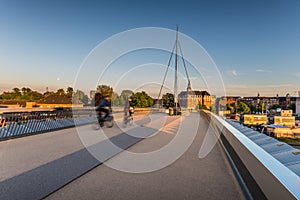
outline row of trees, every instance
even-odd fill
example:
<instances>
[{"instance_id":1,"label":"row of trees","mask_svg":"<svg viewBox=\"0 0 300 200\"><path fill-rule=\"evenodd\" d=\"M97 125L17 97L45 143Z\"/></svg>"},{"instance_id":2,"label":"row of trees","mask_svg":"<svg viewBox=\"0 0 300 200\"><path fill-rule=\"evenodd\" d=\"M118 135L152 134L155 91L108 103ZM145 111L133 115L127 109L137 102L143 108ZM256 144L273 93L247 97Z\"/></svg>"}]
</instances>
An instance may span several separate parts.
<instances>
[{"instance_id":1,"label":"row of trees","mask_svg":"<svg viewBox=\"0 0 300 200\"><path fill-rule=\"evenodd\" d=\"M230 110L233 112L240 113L238 114L251 113L266 113L266 110L276 110L277 108L281 108L283 107L278 104L274 104L268 108L267 107L264 103L260 102L256 107L252 104L247 105L246 103L242 102L238 102L236 106L234 105L226 104L226 110ZM296 108L295 104L292 104L288 106L287 109L293 110L294 114Z\"/></svg>"},{"instance_id":2,"label":"row of trees","mask_svg":"<svg viewBox=\"0 0 300 200\"><path fill-rule=\"evenodd\" d=\"M129 90L123 90L119 96L116 92L115 92L112 90L114 89L109 86L105 85L99 85L96 92L101 95L99 97L99 95L94 98L92 104L98 104L99 100L100 99L104 96L109 96L111 99L112 106L124 106L128 98L128 97L132 97L132 102L135 107L150 107L154 105L154 101L153 98L148 95L145 91L134 93L133 91Z\"/></svg>"},{"instance_id":3,"label":"row of trees","mask_svg":"<svg viewBox=\"0 0 300 200\"><path fill-rule=\"evenodd\" d=\"M33 90L29 88L24 87L20 89L16 87L16 88L11 89L13 90L9 92L4 92L0 95L0 99L3 100L20 100L33 101L37 101L49 97L47 96L56 95L63 96L63 95L77 98L85 104L88 104L89 100L88 96L83 92L79 90L78 89L75 93L73 87L68 87L65 92L65 90L61 88L56 91L57 92L51 91L47 91L43 93L38 92Z\"/></svg>"},{"instance_id":4,"label":"row of trees","mask_svg":"<svg viewBox=\"0 0 300 200\"><path fill-rule=\"evenodd\" d=\"M4 92L4 93L0 95L0 99L7 100L39 100L43 98L44 96L44 95L36 91L34 91L29 88L22 87L24 88L21 89L17 88L13 88L11 92Z\"/></svg>"},{"instance_id":5,"label":"row of trees","mask_svg":"<svg viewBox=\"0 0 300 200\"><path fill-rule=\"evenodd\" d=\"M128 97L132 97L133 101L132 102L135 107L150 107L154 105L154 99L148 95L145 91L139 92L134 93L133 91L129 90L123 90L120 95L113 91L113 88L107 85L98 85L96 92L100 95L98 95L90 101L88 97L84 92L79 90L75 91L72 87L69 87L65 90L61 88L56 91L57 92L51 91L47 91L43 93L40 93L29 88L22 87L22 89L16 88L9 92L5 92L0 95L0 99L5 100L16 100L37 101L46 98L49 96L54 95L73 97L79 100L86 105L98 105L100 99L104 96L110 96L112 105L115 106L124 106L128 98ZM162 96L162 100L163 106L167 108L174 107L174 95L170 93L167 93ZM203 106L199 105L199 109L210 109Z\"/></svg>"},{"instance_id":6,"label":"row of trees","mask_svg":"<svg viewBox=\"0 0 300 200\"><path fill-rule=\"evenodd\" d=\"M72 87L69 87L65 90L61 88L56 91L57 92L51 91L47 91L43 93L38 92L28 88L24 87L20 89L18 88L14 88L9 92L4 92L0 96L0 100L16 100L37 101L46 98L51 95L56 96L64 96L73 97L79 100L86 105L90 104L91 102L87 95L83 91L79 90L75 91ZM119 96L117 93L113 92L113 88L109 86L105 85L99 85L97 88L97 93L99 93L98 100L92 98L92 105L97 104L101 96L105 96L107 95L111 97L113 107L114 106L124 106L127 100L129 96L133 98L133 104L137 107L150 107L154 105L154 101L145 91L135 93L130 90L123 90Z\"/></svg>"}]
</instances>

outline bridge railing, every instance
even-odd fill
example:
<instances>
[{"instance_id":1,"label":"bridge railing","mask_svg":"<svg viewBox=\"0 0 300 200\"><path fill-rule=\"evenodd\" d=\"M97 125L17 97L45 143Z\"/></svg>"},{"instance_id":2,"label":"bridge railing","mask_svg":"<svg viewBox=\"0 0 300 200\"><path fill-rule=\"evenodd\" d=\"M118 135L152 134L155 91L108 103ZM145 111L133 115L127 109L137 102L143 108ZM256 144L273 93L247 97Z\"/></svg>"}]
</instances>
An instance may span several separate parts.
<instances>
[{"instance_id":1,"label":"bridge railing","mask_svg":"<svg viewBox=\"0 0 300 200\"><path fill-rule=\"evenodd\" d=\"M40 133L53 131L65 128L73 127L79 125L83 125L96 122L96 113L94 107L86 107L84 108L63 109L47 110L40 110L36 111L33 109L30 111L22 111L4 112L0 113L0 140L1 140ZM150 113L162 112L162 110L153 108L137 108L134 112L138 115L146 115ZM113 114L118 116L122 116L124 111L124 107L113 107Z\"/></svg>"},{"instance_id":2,"label":"bridge railing","mask_svg":"<svg viewBox=\"0 0 300 200\"><path fill-rule=\"evenodd\" d=\"M52 131L64 128L72 127L76 125L82 125L87 124L92 122L93 118L92 113L93 115L93 110L55 110L49 111L43 111L21 112L9 112L0 114L0 140L16 137Z\"/></svg>"},{"instance_id":3,"label":"bridge railing","mask_svg":"<svg viewBox=\"0 0 300 200\"><path fill-rule=\"evenodd\" d=\"M220 139L234 165L251 194L254 199L300 199L300 177L278 160L238 130L232 126L223 119L209 112L201 111L201 115L207 118L211 125L220 135Z\"/></svg>"}]
</instances>

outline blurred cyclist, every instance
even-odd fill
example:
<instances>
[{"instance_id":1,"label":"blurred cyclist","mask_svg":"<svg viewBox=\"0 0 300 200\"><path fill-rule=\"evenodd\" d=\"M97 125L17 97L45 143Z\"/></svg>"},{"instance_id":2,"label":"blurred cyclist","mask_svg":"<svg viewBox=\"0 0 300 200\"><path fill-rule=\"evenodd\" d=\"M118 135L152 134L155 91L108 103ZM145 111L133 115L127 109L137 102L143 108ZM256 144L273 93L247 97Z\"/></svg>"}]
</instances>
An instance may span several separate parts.
<instances>
[{"instance_id":1,"label":"blurred cyclist","mask_svg":"<svg viewBox=\"0 0 300 200\"><path fill-rule=\"evenodd\" d=\"M99 112L98 114L99 118L99 122L103 121L103 120L109 116L109 113L111 109L111 105L109 101L109 99L110 99L108 95L107 95L103 97L99 104L96 108L95 110ZM102 117L102 112L106 114L103 116Z\"/></svg>"},{"instance_id":2,"label":"blurred cyclist","mask_svg":"<svg viewBox=\"0 0 300 200\"><path fill-rule=\"evenodd\" d=\"M133 106L132 99L133 98L129 97L125 104L124 109L124 122L126 125L128 121L129 123L129 119L132 120L133 120L134 107Z\"/></svg>"}]
</instances>

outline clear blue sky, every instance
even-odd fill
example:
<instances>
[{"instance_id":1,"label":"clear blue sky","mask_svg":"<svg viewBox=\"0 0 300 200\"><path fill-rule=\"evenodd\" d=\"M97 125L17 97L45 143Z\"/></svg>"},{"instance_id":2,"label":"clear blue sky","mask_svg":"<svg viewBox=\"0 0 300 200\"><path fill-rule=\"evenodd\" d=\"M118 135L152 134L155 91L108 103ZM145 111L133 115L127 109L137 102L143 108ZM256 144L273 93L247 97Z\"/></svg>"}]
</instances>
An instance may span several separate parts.
<instances>
[{"instance_id":1,"label":"clear blue sky","mask_svg":"<svg viewBox=\"0 0 300 200\"><path fill-rule=\"evenodd\" d=\"M160 27L174 29L178 23L181 32L191 37L204 47L218 67L222 75L228 95L255 95L259 92L266 96L284 95L288 93L295 95L295 90L300 90L300 0L281 1L273 0L240 0L232 1L228 0L186 1L161 1L157 0L145 1L132 0L126 1L114 1L44 0L29 1L18 0L0 0L0 93L4 90L10 90L14 87L28 87L43 92L47 86L51 91L72 86L78 69L91 50L101 42L113 35L130 29L144 27ZM201 83L192 83L197 87L201 87Z\"/></svg>"}]
</instances>

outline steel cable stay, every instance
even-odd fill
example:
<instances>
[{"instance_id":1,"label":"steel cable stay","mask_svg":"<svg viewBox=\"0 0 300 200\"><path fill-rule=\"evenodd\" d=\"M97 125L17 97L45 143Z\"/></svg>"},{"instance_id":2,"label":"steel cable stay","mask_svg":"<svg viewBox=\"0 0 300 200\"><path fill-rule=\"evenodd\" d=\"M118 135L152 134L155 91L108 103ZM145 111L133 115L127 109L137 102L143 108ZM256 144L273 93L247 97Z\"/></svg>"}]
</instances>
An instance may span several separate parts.
<instances>
[{"instance_id":1,"label":"steel cable stay","mask_svg":"<svg viewBox=\"0 0 300 200\"><path fill-rule=\"evenodd\" d=\"M165 82L169 67L170 67L170 65L174 52L174 48L175 50L176 42L173 47L173 51L172 49L171 55L169 59L166 71L164 77L162 84L160 88L159 94L157 99L159 100L162 90L163 87Z\"/></svg>"},{"instance_id":2,"label":"steel cable stay","mask_svg":"<svg viewBox=\"0 0 300 200\"><path fill-rule=\"evenodd\" d=\"M185 71L186 76L188 83L188 89L191 89L191 84L187 69L187 68L180 43L178 39L178 26L177 24L176 34L176 38L175 43L172 50L168 63L166 71L164 75L164 76L161 87L160 88L158 96L158 102L159 102L161 95L163 86L164 86L169 69L171 63L172 57L173 59L174 50L176 50L175 61L175 71L174 90L174 110L175 110L174 114L177 115L178 107L180 110L180 105L179 107L177 96L178 96L177 92L178 88L178 48L179 50L180 56L182 59L183 64ZM163 103L164 102L161 102L161 107ZM178 115L180 112L179 110Z\"/></svg>"},{"instance_id":3,"label":"steel cable stay","mask_svg":"<svg viewBox=\"0 0 300 200\"><path fill-rule=\"evenodd\" d=\"M182 60L186 74L186 75L188 82L188 87L192 88L191 87L190 78L189 77L186 65L185 60L183 56L183 54L181 46L179 41L178 40L178 44L180 51Z\"/></svg>"}]
</instances>

